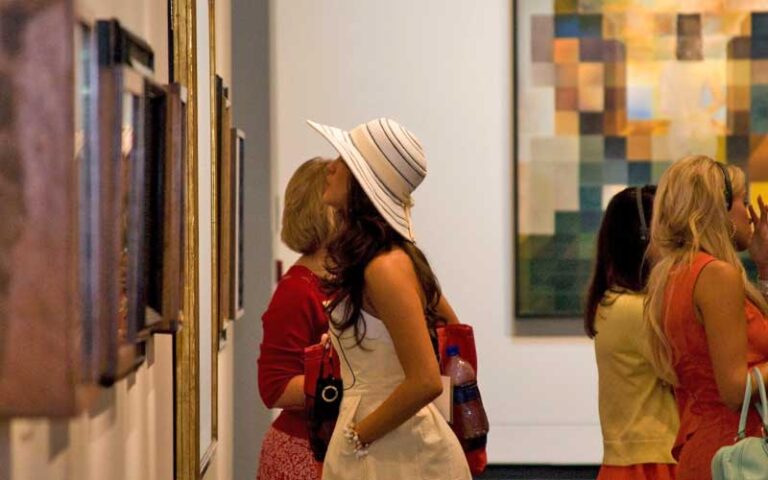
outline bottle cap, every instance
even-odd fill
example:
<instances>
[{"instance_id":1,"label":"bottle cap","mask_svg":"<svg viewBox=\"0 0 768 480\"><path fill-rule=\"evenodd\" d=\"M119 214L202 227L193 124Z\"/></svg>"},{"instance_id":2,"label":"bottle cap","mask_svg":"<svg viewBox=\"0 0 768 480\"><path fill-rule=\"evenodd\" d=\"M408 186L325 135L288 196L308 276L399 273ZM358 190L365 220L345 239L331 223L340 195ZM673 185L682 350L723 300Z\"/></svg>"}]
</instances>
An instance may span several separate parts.
<instances>
[{"instance_id":1,"label":"bottle cap","mask_svg":"<svg viewBox=\"0 0 768 480\"><path fill-rule=\"evenodd\" d=\"M454 356L458 356L459 352L459 347L456 345L449 345L446 349L446 353L448 357Z\"/></svg>"}]
</instances>

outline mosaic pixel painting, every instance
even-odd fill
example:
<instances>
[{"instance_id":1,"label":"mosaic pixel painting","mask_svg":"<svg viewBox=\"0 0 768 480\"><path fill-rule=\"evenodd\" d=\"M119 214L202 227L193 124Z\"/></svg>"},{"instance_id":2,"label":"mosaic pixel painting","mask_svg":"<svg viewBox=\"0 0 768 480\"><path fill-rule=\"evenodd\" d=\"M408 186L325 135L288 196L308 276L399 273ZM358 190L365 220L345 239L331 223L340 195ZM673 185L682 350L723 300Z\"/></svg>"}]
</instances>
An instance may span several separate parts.
<instances>
[{"instance_id":1,"label":"mosaic pixel painting","mask_svg":"<svg viewBox=\"0 0 768 480\"><path fill-rule=\"evenodd\" d=\"M580 317L584 291L588 283L596 233L604 209L613 194L626 187L656 182L671 162L693 152L743 167L749 176L750 197L768 193L768 1L729 0L663 1L641 0L517 0L515 21L516 63L515 103L516 107L516 314L521 318Z\"/></svg>"}]
</instances>

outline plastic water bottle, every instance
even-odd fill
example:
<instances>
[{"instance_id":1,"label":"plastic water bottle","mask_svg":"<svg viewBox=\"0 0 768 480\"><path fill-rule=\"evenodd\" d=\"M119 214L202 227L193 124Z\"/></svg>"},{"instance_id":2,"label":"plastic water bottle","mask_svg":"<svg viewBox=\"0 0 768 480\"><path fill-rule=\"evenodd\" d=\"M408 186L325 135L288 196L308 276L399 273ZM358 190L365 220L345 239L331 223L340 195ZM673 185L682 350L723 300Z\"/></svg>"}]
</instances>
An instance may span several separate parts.
<instances>
[{"instance_id":1,"label":"plastic water bottle","mask_svg":"<svg viewBox=\"0 0 768 480\"><path fill-rule=\"evenodd\" d=\"M488 421L477 385L475 372L470 363L459 356L459 348L455 345L451 345L446 348L447 360L444 373L450 377L453 385L453 422L455 431L465 447L472 447L473 439L482 439L483 444L489 428Z\"/></svg>"}]
</instances>

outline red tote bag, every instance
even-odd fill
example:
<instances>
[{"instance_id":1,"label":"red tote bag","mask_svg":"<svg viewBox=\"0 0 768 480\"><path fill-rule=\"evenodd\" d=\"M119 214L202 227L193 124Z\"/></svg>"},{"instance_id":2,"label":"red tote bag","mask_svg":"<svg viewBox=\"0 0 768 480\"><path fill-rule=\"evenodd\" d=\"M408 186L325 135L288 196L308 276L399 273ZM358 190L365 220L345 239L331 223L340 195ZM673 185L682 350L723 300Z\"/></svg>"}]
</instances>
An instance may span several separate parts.
<instances>
[{"instance_id":1,"label":"red tote bag","mask_svg":"<svg viewBox=\"0 0 768 480\"><path fill-rule=\"evenodd\" d=\"M316 460L322 463L335 426L339 403L343 388L340 378L339 363L333 345L314 344L304 349L304 375L305 413L306 411L310 446ZM333 412L329 412L326 406L318 396L318 383L326 384L330 380L334 385L339 398L334 402L335 406Z\"/></svg>"},{"instance_id":2,"label":"red tote bag","mask_svg":"<svg viewBox=\"0 0 768 480\"><path fill-rule=\"evenodd\" d=\"M458 346L461 357L471 364L479 379L479 374L474 336L472 326L464 324L451 324L437 327L437 333L441 371L444 371L446 360L447 362L446 348L450 345L454 345ZM487 466L487 459L486 448L484 445L470 450L465 450L465 455L471 471L473 475L478 475L483 473ZM451 425L457 435L456 427Z\"/></svg>"}]
</instances>

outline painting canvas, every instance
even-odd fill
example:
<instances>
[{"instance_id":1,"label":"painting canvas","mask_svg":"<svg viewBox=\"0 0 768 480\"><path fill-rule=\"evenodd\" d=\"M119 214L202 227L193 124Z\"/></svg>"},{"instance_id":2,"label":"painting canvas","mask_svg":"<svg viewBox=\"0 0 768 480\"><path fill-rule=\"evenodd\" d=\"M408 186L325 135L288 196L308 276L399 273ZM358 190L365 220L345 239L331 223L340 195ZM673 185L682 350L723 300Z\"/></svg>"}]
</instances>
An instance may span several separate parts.
<instances>
[{"instance_id":1,"label":"painting canvas","mask_svg":"<svg viewBox=\"0 0 768 480\"><path fill-rule=\"evenodd\" d=\"M146 209L144 230L145 234L146 270L146 305L144 329L151 328L163 322L164 283L163 272L164 266L170 259L165 256L166 233L170 233L166 227L166 202L169 198L166 193L166 164L165 160L166 150L166 129L167 97L165 88L150 81L145 81L145 92L146 115L145 122L145 169L146 173L145 196Z\"/></svg>"},{"instance_id":2,"label":"painting canvas","mask_svg":"<svg viewBox=\"0 0 768 480\"><path fill-rule=\"evenodd\" d=\"M75 67L77 63L74 44L76 36L73 3L68 0L43 0L34 2L0 0L0 18L17 18L13 30L5 31L0 42L0 205L0 366L0 416L32 415L37 416L66 416L78 411L77 386L84 374L81 350L83 325L80 313L80 234L78 212L80 170L74 156L76 152L75 101Z\"/></svg>"},{"instance_id":3,"label":"painting canvas","mask_svg":"<svg viewBox=\"0 0 768 480\"><path fill-rule=\"evenodd\" d=\"M521 319L580 317L584 291L589 281L596 235L603 212L612 195L626 187L654 183L671 163L689 153L704 154L717 160L742 166L749 175L751 198L768 193L768 67L768 1L587 0L518 0L515 4L515 186L516 315Z\"/></svg>"}]
</instances>

